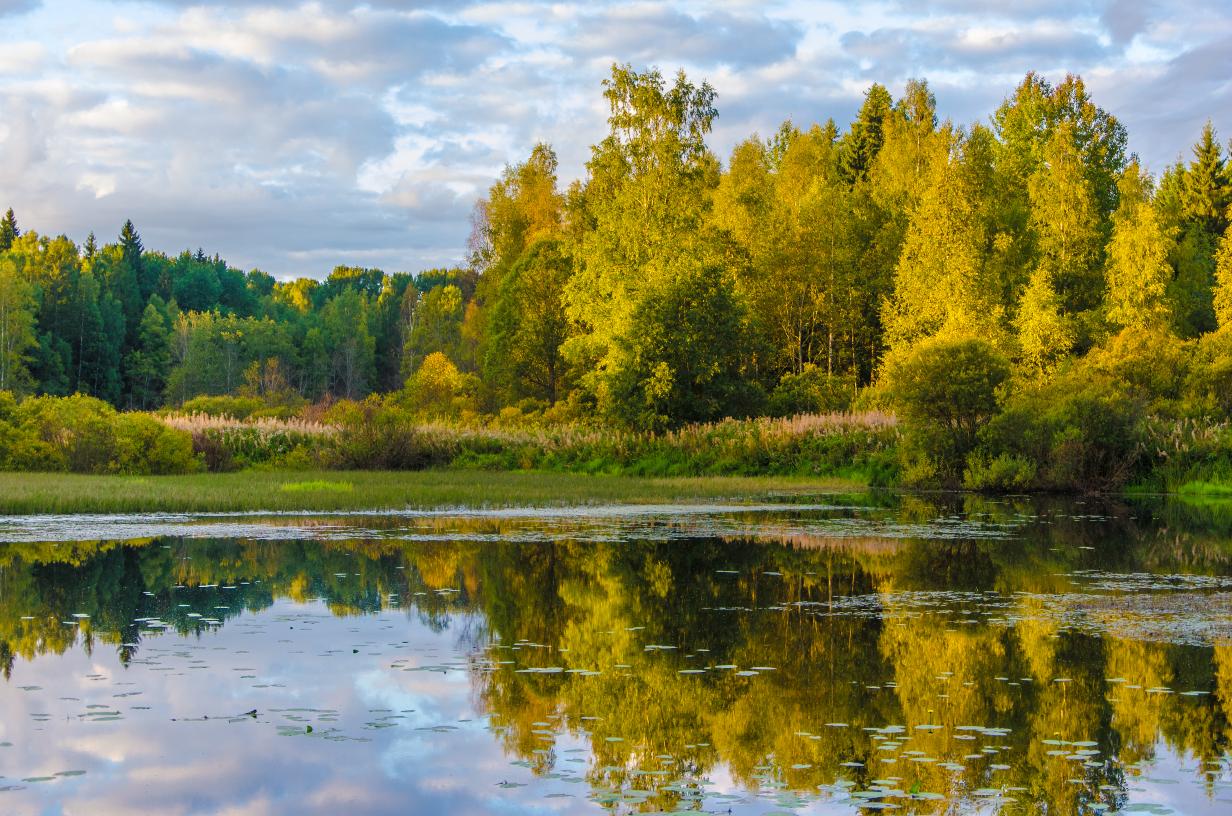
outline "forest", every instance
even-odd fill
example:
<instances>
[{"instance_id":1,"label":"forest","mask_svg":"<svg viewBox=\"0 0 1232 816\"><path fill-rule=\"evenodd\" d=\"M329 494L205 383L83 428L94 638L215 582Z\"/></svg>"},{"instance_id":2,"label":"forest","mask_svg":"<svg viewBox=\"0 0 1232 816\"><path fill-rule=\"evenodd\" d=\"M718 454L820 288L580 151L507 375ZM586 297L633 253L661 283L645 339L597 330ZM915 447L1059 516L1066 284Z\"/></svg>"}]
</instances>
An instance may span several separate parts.
<instances>
[{"instance_id":1,"label":"forest","mask_svg":"<svg viewBox=\"0 0 1232 816\"><path fill-rule=\"evenodd\" d=\"M106 245L20 229L12 209L0 223L0 393L0 443L9 438L5 467L21 469L42 460L11 454L24 424L47 438L56 397L83 394L118 410L305 419L345 425L347 416L464 427L605 428L658 440L705 422L868 412L895 416L893 479L985 489L1100 489L1167 475L1166 482L1232 477L1232 232L1232 169L1211 123L1160 173L1152 175L1128 149L1127 129L1071 75L1058 84L1029 73L986 121L963 126L940 118L927 82L909 81L898 98L874 83L850 125L784 123L768 138L753 134L722 160L706 143L719 109L710 84L616 64L603 84L611 131L591 149L584 178L562 187L554 149L543 143L505 170L475 207L464 265L412 273L338 266L325 279L278 280L260 270L242 271L200 249L172 255L146 248L131 221ZM885 428L863 429L883 459Z\"/></svg>"}]
</instances>

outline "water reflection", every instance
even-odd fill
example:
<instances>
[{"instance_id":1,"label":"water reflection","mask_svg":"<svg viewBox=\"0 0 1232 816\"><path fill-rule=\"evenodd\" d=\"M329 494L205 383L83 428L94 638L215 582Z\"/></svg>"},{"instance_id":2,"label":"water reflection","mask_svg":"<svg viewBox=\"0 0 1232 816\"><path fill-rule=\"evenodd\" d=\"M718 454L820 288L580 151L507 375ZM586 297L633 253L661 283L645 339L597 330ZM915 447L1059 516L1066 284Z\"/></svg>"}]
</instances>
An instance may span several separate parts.
<instances>
[{"instance_id":1,"label":"water reflection","mask_svg":"<svg viewBox=\"0 0 1232 816\"><path fill-rule=\"evenodd\" d=\"M1225 812L1232 799L1232 543L1225 515L1200 508L965 501L951 506L916 498L863 497L848 507L821 505L680 513L490 514L308 519L176 519L192 536L131 538L168 522L119 519L126 541L36 541L30 521L0 551L0 811L19 813L180 813L597 812L698 811L837 813L889 808L918 812ZM241 520L258 534L204 538Z\"/></svg>"}]
</instances>

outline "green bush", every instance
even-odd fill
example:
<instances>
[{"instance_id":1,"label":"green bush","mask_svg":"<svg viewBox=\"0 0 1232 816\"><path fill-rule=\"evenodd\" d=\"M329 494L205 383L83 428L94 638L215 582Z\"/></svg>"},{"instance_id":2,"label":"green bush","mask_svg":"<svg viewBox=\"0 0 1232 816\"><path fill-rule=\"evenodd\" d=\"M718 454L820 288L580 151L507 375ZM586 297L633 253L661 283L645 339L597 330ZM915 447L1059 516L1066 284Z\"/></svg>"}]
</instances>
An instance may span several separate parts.
<instances>
[{"instance_id":1,"label":"green bush","mask_svg":"<svg viewBox=\"0 0 1232 816\"><path fill-rule=\"evenodd\" d=\"M191 436L185 432L169 428L146 414L119 414L108 403L83 395L64 397L32 397L16 403L11 396L0 395L0 468L11 470L146 474L191 472L200 466L198 458L194 455Z\"/></svg>"},{"instance_id":2,"label":"green bush","mask_svg":"<svg viewBox=\"0 0 1232 816\"><path fill-rule=\"evenodd\" d=\"M224 395L201 395L188 400L179 408L177 412L191 415L198 414L242 420L252 417L266 407L265 402L257 397L251 397Z\"/></svg>"},{"instance_id":3,"label":"green bush","mask_svg":"<svg viewBox=\"0 0 1232 816\"><path fill-rule=\"evenodd\" d=\"M786 373L769 396L768 405L770 415L780 417L802 414L835 412L849 410L855 391L855 378L851 375L830 375L816 366L807 363L801 373Z\"/></svg>"},{"instance_id":4,"label":"green bush","mask_svg":"<svg viewBox=\"0 0 1232 816\"><path fill-rule=\"evenodd\" d=\"M983 463L1001 458L1036 466L1035 477L1026 485L1035 489L1094 492L1119 488L1135 476L1142 459L1143 403L1113 379L1085 366L1075 366L1049 382L1022 388L1007 400L1003 411L990 422L981 433L980 451L973 458L970 478L974 484L986 477Z\"/></svg>"},{"instance_id":5,"label":"green bush","mask_svg":"<svg viewBox=\"0 0 1232 816\"><path fill-rule=\"evenodd\" d=\"M108 471L127 474L152 474L156 475L186 473L200 469L201 464L194 452L193 440L190 434L170 428L147 414L118 414L114 420L115 449Z\"/></svg>"},{"instance_id":6,"label":"green bush","mask_svg":"<svg viewBox=\"0 0 1232 816\"><path fill-rule=\"evenodd\" d=\"M966 489L989 492L1007 492L1027 490L1034 486L1037 472L1037 467L1035 463L1010 453L1001 453L992 458L976 453L969 458L967 469L964 474L963 485Z\"/></svg>"},{"instance_id":7,"label":"green bush","mask_svg":"<svg viewBox=\"0 0 1232 816\"><path fill-rule=\"evenodd\" d=\"M1009 363L984 340L933 338L922 342L905 355L889 362L886 373L889 389L900 420L905 424L904 453L908 457L907 470L916 480L926 481L934 478L946 484L957 484L961 479L968 455L976 446L980 430L997 412L999 390L1010 376Z\"/></svg>"}]
</instances>

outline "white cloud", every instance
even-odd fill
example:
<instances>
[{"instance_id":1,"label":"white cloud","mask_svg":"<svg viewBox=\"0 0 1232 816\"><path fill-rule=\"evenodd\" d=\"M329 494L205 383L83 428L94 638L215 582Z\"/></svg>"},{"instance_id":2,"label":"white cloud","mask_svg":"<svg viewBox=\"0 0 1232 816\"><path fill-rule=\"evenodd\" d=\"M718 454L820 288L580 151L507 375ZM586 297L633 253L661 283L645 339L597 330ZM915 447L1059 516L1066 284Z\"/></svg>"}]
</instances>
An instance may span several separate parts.
<instances>
[{"instance_id":1,"label":"white cloud","mask_svg":"<svg viewBox=\"0 0 1232 816\"><path fill-rule=\"evenodd\" d=\"M75 15L24 1L0 0L14 40L0 50L0 183L24 226L81 237L91 229L106 235L131 216L149 246L171 251L200 245L242 266L259 266L277 274L325 274L333 264L360 261L396 270L449 263L462 257L471 205L506 163L520 160L541 139L556 146L565 180L583 173L589 145L604 135L606 112L599 85L612 61L687 70L694 80L709 78L718 91L720 116L712 142L720 155L754 131L769 133L786 117L803 124L833 116L842 127L873 80L897 89L910 77L930 78L943 115L962 122L985 118L1027 70L1083 73L1098 102L1127 122L1133 148L1156 170L1187 147L1208 115L1228 134L1232 123L1218 121L1230 102L1232 10L1209 7L1203 15L1183 14L1179 0L1027 0L991 9L976 0L889 1L879 4L772 2L589 3L303 0L163 0L161 9L128 1L73 0Z\"/></svg>"}]
</instances>

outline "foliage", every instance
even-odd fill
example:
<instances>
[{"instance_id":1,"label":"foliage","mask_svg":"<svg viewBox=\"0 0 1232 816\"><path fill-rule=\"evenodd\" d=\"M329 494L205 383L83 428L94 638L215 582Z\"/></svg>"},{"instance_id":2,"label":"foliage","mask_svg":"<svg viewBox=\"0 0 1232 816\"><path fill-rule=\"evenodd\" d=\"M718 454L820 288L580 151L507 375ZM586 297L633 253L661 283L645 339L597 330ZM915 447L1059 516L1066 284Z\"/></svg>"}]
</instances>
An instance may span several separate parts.
<instances>
[{"instance_id":1,"label":"foliage","mask_svg":"<svg viewBox=\"0 0 1232 816\"><path fill-rule=\"evenodd\" d=\"M975 448L981 428L998 413L998 389L1009 379L1010 370L1007 361L986 341L974 339L952 340L938 338L917 345L911 352L894 361L887 374L894 403L904 423L908 456L915 458L917 479L933 476L948 484L961 478L967 455Z\"/></svg>"},{"instance_id":2,"label":"foliage","mask_svg":"<svg viewBox=\"0 0 1232 816\"><path fill-rule=\"evenodd\" d=\"M189 434L142 414L118 413L103 401L81 395L64 398L34 397L17 402L6 392L0 392L0 469L31 471L65 471L79 473L165 474L192 472L200 467Z\"/></svg>"},{"instance_id":3,"label":"foliage","mask_svg":"<svg viewBox=\"0 0 1232 816\"><path fill-rule=\"evenodd\" d=\"M1091 368L1076 365L1049 383L1027 385L1007 398L1003 410L989 421L979 434L979 445L967 483L984 488L1023 488L1085 492L1096 492L1120 488L1134 477L1141 462L1141 422L1144 415L1142 403L1127 394L1113 379Z\"/></svg>"},{"instance_id":4,"label":"foliage","mask_svg":"<svg viewBox=\"0 0 1232 816\"><path fill-rule=\"evenodd\" d=\"M277 281L261 270L242 271L201 249L169 255L147 247L131 220L107 244L21 230L11 209L0 220L0 390L70 400L52 414L87 396L124 410L175 411L241 420L340 417L331 433L301 435L240 423L191 429L196 453L212 469L389 462L391 468L459 463L659 470L746 466L696 460L674 448L596 449L592 465L538 439L512 444L500 433L557 423L567 437L580 427L660 443L677 430L767 414L782 417L893 403L903 412L907 479L1010 489L1118 485L1142 468L1180 472L1174 462L1135 460L1098 438L1087 447L1059 437L1120 426L1133 441L1172 421L1224 422L1232 408L1232 352L1224 333L1232 315L1232 180L1223 147L1208 123L1188 158L1152 177L1126 152L1127 132L1074 75L1054 84L1030 72L983 124L962 128L940 118L928 83L911 79L898 97L874 83L851 124L782 122L768 139L751 134L722 162L707 142L719 114L715 89L704 81L616 64L602 85L609 130L590 150L584 178L562 187L556 150L543 143L507 166L475 206L465 265L407 273L340 264L324 278ZM72 454L47 433L10 424L3 456L30 466L92 470L164 467L117 458L115 421L90 408ZM1032 394L1056 394L1051 414L1023 426L1031 442L978 432L990 420L1021 424ZM873 467L863 442L829 441L819 455L832 468L834 451L847 448L856 469Z\"/></svg>"}]
</instances>

